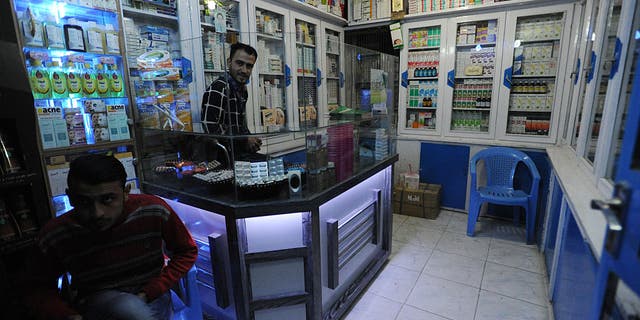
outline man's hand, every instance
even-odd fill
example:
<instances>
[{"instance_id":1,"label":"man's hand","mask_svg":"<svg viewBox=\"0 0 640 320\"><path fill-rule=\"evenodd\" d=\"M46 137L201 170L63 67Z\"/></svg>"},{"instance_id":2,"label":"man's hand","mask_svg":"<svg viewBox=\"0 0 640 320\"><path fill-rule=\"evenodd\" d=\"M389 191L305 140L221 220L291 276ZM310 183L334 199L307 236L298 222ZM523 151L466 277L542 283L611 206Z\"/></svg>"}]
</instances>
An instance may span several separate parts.
<instances>
[{"instance_id":1,"label":"man's hand","mask_svg":"<svg viewBox=\"0 0 640 320\"><path fill-rule=\"evenodd\" d=\"M146 303L148 303L148 299L146 294L145 292L141 292L136 295Z\"/></svg>"},{"instance_id":2,"label":"man's hand","mask_svg":"<svg viewBox=\"0 0 640 320\"><path fill-rule=\"evenodd\" d=\"M248 150L252 153L256 152L261 149L260 148L262 143L260 139L256 137L249 137L247 142L247 146Z\"/></svg>"}]
</instances>

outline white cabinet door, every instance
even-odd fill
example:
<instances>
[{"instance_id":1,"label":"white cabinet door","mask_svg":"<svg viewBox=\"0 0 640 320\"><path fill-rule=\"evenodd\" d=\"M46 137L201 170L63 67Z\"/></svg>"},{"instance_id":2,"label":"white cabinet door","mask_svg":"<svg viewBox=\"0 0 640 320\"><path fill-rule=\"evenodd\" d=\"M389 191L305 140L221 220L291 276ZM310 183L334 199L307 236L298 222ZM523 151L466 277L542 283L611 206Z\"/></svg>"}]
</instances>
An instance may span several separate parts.
<instances>
[{"instance_id":1,"label":"white cabinet door","mask_svg":"<svg viewBox=\"0 0 640 320\"><path fill-rule=\"evenodd\" d=\"M446 46L447 58L445 69L447 73L446 77L445 98L444 133L448 136L493 139L495 135L495 123L498 106L498 96L502 79L499 68L501 66L505 13L491 13L449 19L446 36L447 42Z\"/></svg>"},{"instance_id":2,"label":"white cabinet door","mask_svg":"<svg viewBox=\"0 0 640 320\"><path fill-rule=\"evenodd\" d=\"M322 31L321 36L321 53L322 58L320 70L322 82L320 87L321 91L319 103L318 118L319 116L320 126L328 125L329 113L340 105L344 105L345 101L344 74L344 32L342 28L338 26L324 22L322 22L321 27Z\"/></svg>"},{"instance_id":3,"label":"white cabinet door","mask_svg":"<svg viewBox=\"0 0 640 320\"><path fill-rule=\"evenodd\" d=\"M321 48L320 33L321 31L320 20L314 19L307 16L291 12L289 30L296 33L291 34L290 49L293 57L291 61L292 85L292 101L290 113L293 117L292 127L294 130L303 129L309 129L318 127L318 116L320 77L319 65Z\"/></svg>"},{"instance_id":4,"label":"white cabinet door","mask_svg":"<svg viewBox=\"0 0 640 320\"><path fill-rule=\"evenodd\" d=\"M296 40L290 36L295 35L294 31L289 29L289 11L266 2L256 1L250 4L250 25L255 26L255 32L251 32L251 45L258 51L258 58L251 77L251 90L253 105L247 106L248 112L248 123L252 120L256 127L256 132L265 132L273 128L285 128L293 125L294 113L291 92L293 78L290 67L292 57L289 42ZM269 116L269 112L274 112L275 116Z\"/></svg>"},{"instance_id":5,"label":"white cabinet door","mask_svg":"<svg viewBox=\"0 0 640 320\"><path fill-rule=\"evenodd\" d=\"M501 52L503 63L500 72L502 79L500 94L498 101L497 139L549 143L555 142L558 129L558 122L563 99L563 86L569 73L567 65L570 31L568 25L572 21L573 5L559 5L526 10L512 11L507 14L504 47Z\"/></svg>"},{"instance_id":6,"label":"white cabinet door","mask_svg":"<svg viewBox=\"0 0 640 320\"><path fill-rule=\"evenodd\" d=\"M446 46L441 40L443 35L447 35L446 26L446 20L433 20L426 23L418 22L404 24L402 32L406 37L405 45L400 56L400 74L398 127L402 135L440 135L442 126L442 111L444 104L444 96L442 92L446 84L446 73L440 62L444 60Z\"/></svg>"}]
</instances>

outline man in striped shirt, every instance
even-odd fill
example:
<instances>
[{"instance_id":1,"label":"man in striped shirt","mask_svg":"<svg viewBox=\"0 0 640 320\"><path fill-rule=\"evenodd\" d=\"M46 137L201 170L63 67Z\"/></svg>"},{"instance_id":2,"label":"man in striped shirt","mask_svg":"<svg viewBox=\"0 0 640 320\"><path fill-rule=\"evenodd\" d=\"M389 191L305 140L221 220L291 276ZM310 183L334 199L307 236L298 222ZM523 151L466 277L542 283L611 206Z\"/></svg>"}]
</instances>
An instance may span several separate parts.
<instances>
[{"instance_id":1,"label":"man in striped shirt","mask_svg":"<svg viewBox=\"0 0 640 320\"><path fill-rule=\"evenodd\" d=\"M246 135L251 134L247 126L246 113L246 104L248 95L246 85L257 59L257 51L251 46L239 42L232 45L230 51L230 56L227 60L228 71L213 82L208 87L203 95L201 110L201 116L205 129L209 133L221 135ZM258 137L249 137L245 139L235 139L240 143L234 143L234 147L240 150L234 150L234 154L255 153L260 149L261 141Z\"/></svg>"},{"instance_id":2,"label":"man in striped shirt","mask_svg":"<svg viewBox=\"0 0 640 320\"><path fill-rule=\"evenodd\" d=\"M47 222L38 236L38 250L31 256L30 271L25 286L31 291L27 296L27 301L40 319L108 319L131 320L170 319L172 311L170 289L193 265L197 256L197 248L188 230L177 215L166 202L156 196L129 194L129 186L125 187L126 173L120 161L111 156L91 154L79 157L71 163L67 181L67 194L74 209ZM71 274L71 287L77 295L72 301L65 301L58 292L57 279L64 273Z\"/></svg>"}]
</instances>

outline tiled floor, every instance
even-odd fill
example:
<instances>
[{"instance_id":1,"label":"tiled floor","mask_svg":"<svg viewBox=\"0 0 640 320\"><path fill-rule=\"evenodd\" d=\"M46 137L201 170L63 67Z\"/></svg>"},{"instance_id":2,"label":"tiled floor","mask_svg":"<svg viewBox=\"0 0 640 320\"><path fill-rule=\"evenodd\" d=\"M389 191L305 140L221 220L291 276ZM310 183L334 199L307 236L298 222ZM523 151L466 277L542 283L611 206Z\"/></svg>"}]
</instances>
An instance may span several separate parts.
<instances>
[{"instance_id":1,"label":"tiled floor","mask_svg":"<svg viewBox=\"0 0 640 320\"><path fill-rule=\"evenodd\" d=\"M394 214L392 252L386 265L344 319L349 320L497 320L518 319L545 320L550 318L550 307L546 298L547 286L543 258L534 245L529 246L525 244L524 228L519 228L507 223L483 218L476 224L476 237L466 237L467 214L442 211L436 220L430 220Z\"/></svg>"}]
</instances>

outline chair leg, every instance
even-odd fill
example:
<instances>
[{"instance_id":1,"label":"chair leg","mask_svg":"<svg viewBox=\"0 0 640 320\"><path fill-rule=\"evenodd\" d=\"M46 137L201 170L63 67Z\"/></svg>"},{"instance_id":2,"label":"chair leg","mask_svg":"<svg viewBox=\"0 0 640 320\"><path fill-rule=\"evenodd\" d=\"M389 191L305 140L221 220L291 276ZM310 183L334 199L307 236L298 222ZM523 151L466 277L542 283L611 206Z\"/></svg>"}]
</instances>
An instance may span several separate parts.
<instances>
[{"instance_id":1,"label":"chair leg","mask_svg":"<svg viewBox=\"0 0 640 320\"><path fill-rule=\"evenodd\" d=\"M524 209L526 210L526 243L530 245L534 243L535 231L535 227L537 211L537 205L535 202L531 202L533 203L530 203L528 208Z\"/></svg>"},{"instance_id":2,"label":"chair leg","mask_svg":"<svg viewBox=\"0 0 640 320\"><path fill-rule=\"evenodd\" d=\"M519 206L514 206L512 207L513 213L513 222L515 226L519 227L520 225L520 219L521 207ZM526 213L526 208L525 211Z\"/></svg>"},{"instance_id":3,"label":"chair leg","mask_svg":"<svg viewBox=\"0 0 640 320\"><path fill-rule=\"evenodd\" d=\"M482 205L482 201L470 201L470 205L468 217L467 230L467 235L471 237L475 236L474 235L475 227L479 214Z\"/></svg>"}]
</instances>

